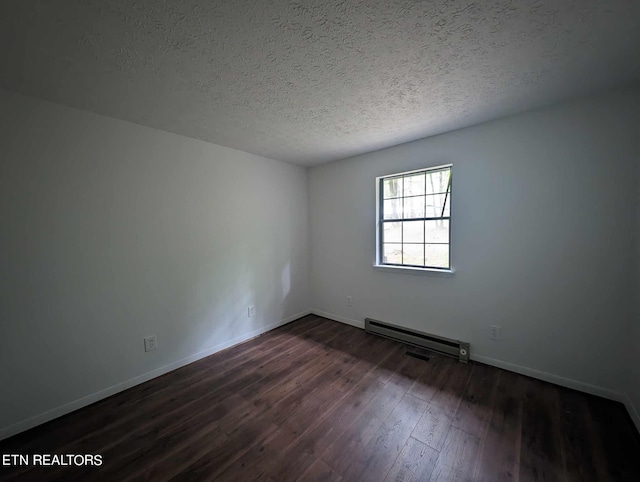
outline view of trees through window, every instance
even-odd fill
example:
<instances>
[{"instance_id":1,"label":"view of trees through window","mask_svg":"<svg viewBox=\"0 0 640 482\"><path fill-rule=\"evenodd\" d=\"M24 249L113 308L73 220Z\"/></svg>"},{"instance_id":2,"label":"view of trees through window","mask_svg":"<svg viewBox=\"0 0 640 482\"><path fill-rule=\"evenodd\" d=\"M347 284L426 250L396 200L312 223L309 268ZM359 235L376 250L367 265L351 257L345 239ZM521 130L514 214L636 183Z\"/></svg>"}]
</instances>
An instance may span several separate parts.
<instances>
[{"instance_id":1,"label":"view of trees through window","mask_svg":"<svg viewBox=\"0 0 640 482\"><path fill-rule=\"evenodd\" d=\"M451 166L441 168L431 169L386 177L381 179L380 186L381 201L379 226L381 243L380 250L380 262L383 264L450 269L450 248L449 244L451 181Z\"/></svg>"}]
</instances>

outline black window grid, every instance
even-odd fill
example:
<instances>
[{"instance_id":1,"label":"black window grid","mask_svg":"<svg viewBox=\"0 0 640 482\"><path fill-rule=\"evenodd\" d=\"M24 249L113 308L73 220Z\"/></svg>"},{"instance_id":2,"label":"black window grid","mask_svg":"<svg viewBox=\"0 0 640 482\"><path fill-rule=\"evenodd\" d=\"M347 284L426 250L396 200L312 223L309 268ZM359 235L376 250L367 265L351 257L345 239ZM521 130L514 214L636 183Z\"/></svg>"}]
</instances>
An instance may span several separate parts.
<instances>
[{"instance_id":1,"label":"black window grid","mask_svg":"<svg viewBox=\"0 0 640 482\"><path fill-rule=\"evenodd\" d=\"M429 169L400 175L396 175L380 178L379 189L379 249L380 263L385 265L448 270L451 266L451 252L450 248L451 240L451 227L450 222L451 216L444 216L448 202L450 211L452 180L452 172L451 165L445 168ZM426 222L423 225L423 242L404 242L404 224L400 232L400 243L395 242L387 243L384 242L384 224L389 222L396 223L403 223L408 221L431 221L436 220L449 221L448 232L448 242L426 242ZM400 218L384 219L384 201L392 199L402 199L402 212L404 215L404 199L419 197L425 196L425 215L426 213L426 200L428 196L439 195L445 194L445 198L440 216L409 218ZM426 245L444 245L449 246L448 254L447 267L433 266L426 265ZM449 171L449 175L447 187L444 192L431 193L427 194L427 175L443 171ZM422 172L425 174L424 179L424 194L404 196L405 190L404 184L406 177L413 176ZM404 263L404 250L403 245L423 245L423 264L419 265ZM402 191L403 195L390 198L384 198L384 181L391 179L402 179ZM396 244L401 245L401 264L384 262L384 244Z\"/></svg>"}]
</instances>

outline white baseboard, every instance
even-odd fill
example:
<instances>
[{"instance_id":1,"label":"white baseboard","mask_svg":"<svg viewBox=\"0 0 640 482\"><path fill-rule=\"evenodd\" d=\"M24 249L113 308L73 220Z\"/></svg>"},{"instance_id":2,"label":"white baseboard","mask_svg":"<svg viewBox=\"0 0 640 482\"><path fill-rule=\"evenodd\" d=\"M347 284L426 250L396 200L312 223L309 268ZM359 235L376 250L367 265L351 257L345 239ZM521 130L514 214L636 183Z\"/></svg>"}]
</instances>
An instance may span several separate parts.
<instances>
[{"instance_id":1,"label":"white baseboard","mask_svg":"<svg viewBox=\"0 0 640 482\"><path fill-rule=\"evenodd\" d=\"M481 355L474 355L472 351L471 359L476 361L541 380L559 385L612 400L624 403L638 427L638 413L634 410L635 415L631 413L632 405L627 402L628 398L625 394L609 389L572 379L530 368L504 361ZM356 320L313 309L310 313L336 321L360 328L364 329L364 321Z\"/></svg>"},{"instance_id":2,"label":"white baseboard","mask_svg":"<svg viewBox=\"0 0 640 482\"><path fill-rule=\"evenodd\" d=\"M55 408L33 417L0 429L0 440L7 438L91 404L201 359L238 344L309 314L313 314L359 328L364 329L364 321L349 318L313 309L295 314L284 319L212 347L167 365L135 377L97 392ZM485 356L472 354L471 359L476 361L552 383L605 398L621 402L625 405L636 427L640 432L640 415L627 394L545 372L533 369Z\"/></svg>"},{"instance_id":3,"label":"white baseboard","mask_svg":"<svg viewBox=\"0 0 640 482\"><path fill-rule=\"evenodd\" d=\"M640 415L636 407L635 407L627 393L624 393L624 398L623 402L638 432L640 432Z\"/></svg>"},{"instance_id":4,"label":"white baseboard","mask_svg":"<svg viewBox=\"0 0 640 482\"><path fill-rule=\"evenodd\" d=\"M0 429L0 440L2 440L69 413L157 377L181 367L243 342L307 315L312 313L309 309L296 314L217 345L149 372L145 373L84 397L65 404L30 418Z\"/></svg>"},{"instance_id":5,"label":"white baseboard","mask_svg":"<svg viewBox=\"0 0 640 482\"><path fill-rule=\"evenodd\" d=\"M544 381L608 399L620 402L624 402L624 395L620 392L606 388L557 375L507 362L482 355L475 355L472 353L470 359L483 363Z\"/></svg>"},{"instance_id":6,"label":"white baseboard","mask_svg":"<svg viewBox=\"0 0 640 482\"><path fill-rule=\"evenodd\" d=\"M326 318L346 324L360 328L364 330L365 324L363 320L357 320L344 317L337 315L332 314L321 311L312 308L311 313L312 314Z\"/></svg>"}]
</instances>

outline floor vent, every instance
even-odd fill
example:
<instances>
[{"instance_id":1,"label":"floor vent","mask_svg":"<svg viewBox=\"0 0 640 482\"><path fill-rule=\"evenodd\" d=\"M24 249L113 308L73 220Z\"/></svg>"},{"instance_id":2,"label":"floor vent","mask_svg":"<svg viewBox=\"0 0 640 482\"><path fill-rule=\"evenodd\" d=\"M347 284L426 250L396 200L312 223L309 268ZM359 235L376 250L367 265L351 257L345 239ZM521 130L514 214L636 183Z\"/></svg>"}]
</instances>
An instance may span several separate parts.
<instances>
[{"instance_id":1,"label":"floor vent","mask_svg":"<svg viewBox=\"0 0 640 482\"><path fill-rule=\"evenodd\" d=\"M407 351L404 353L408 356L409 356L420 359L425 361L429 361L430 359L430 357L422 354L409 351Z\"/></svg>"},{"instance_id":2,"label":"floor vent","mask_svg":"<svg viewBox=\"0 0 640 482\"><path fill-rule=\"evenodd\" d=\"M470 347L469 343L460 341L401 327L377 320L365 318L365 330L370 333L382 336L416 346L456 357L463 363L467 363L469 359L469 353Z\"/></svg>"}]
</instances>

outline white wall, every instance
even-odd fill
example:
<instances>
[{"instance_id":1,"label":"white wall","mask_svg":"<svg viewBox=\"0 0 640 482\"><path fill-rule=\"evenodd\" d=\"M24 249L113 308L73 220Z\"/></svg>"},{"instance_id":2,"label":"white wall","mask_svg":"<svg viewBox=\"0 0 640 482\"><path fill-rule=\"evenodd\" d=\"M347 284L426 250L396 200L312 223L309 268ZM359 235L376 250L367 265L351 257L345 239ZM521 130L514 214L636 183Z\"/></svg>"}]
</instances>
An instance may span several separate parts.
<instances>
[{"instance_id":1,"label":"white wall","mask_svg":"<svg viewBox=\"0 0 640 482\"><path fill-rule=\"evenodd\" d=\"M98 391L103 396L162 372L162 368L188 357L224 347L308 310L307 173L304 168L128 123L0 91L0 393L0 438L94 400ZM157 334L159 350L144 354L142 337ZM256 305L256 318L247 318L247 305Z\"/></svg>"},{"instance_id":2,"label":"white wall","mask_svg":"<svg viewBox=\"0 0 640 482\"><path fill-rule=\"evenodd\" d=\"M607 396L618 396L625 386L620 348L625 346L631 312L632 251L634 168L640 144L640 90L627 90L496 121L313 168L310 172L311 284L314 310L357 324L370 317L471 342L471 351L474 358ZM450 278L379 272L372 267L375 249L375 177L445 163L454 165L452 240L454 276ZM488 324L501 325L503 340L494 342L488 338ZM346 295L353 296L353 307L345 306Z\"/></svg>"}]
</instances>

